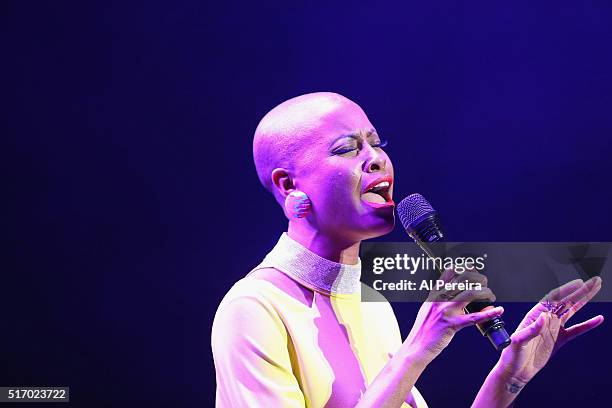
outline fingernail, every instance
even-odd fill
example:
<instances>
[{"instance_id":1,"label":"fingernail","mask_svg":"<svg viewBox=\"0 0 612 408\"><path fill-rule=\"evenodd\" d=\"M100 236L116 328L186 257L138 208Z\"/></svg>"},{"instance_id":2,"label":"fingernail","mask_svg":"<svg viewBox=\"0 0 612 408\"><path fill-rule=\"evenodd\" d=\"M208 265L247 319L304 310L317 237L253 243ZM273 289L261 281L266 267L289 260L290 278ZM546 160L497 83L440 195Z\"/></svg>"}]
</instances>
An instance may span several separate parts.
<instances>
[{"instance_id":1,"label":"fingernail","mask_svg":"<svg viewBox=\"0 0 612 408\"><path fill-rule=\"evenodd\" d=\"M587 285L594 286L601 284L601 278L598 276L594 276L585 282Z\"/></svg>"}]
</instances>

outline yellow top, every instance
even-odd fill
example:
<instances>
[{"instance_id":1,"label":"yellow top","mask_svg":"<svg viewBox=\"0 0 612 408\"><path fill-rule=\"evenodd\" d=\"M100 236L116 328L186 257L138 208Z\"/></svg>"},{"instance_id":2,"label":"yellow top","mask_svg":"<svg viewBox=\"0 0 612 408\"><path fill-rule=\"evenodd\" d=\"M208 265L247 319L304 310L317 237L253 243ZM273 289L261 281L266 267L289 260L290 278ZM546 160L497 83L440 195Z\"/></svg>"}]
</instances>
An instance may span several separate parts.
<instances>
[{"instance_id":1,"label":"yellow top","mask_svg":"<svg viewBox=\"0 0 612 408\"><path fill-rule=\"evenodd\" d=\"M324 294L316 290L310 306L292 296L269 281L255 277L251 273L233 285L220 304L215 316L212 331L212 347L217 380L216 403L217 408L260 407L340 407L354 407L367 387L402 343L399 327L394 312L388 302L361 302L361 290L351 294ZM415 386L403 407L427 408L426 404Z\"/></svg>"}]
</instances>

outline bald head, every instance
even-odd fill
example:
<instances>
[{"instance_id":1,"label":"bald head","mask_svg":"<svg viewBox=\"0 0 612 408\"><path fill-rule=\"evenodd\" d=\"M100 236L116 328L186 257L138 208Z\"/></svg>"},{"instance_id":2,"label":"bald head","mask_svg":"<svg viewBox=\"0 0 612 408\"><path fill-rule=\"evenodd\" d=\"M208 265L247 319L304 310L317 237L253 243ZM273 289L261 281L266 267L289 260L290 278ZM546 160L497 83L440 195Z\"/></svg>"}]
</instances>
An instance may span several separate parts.
<instances>
[{"instance_id":1,"label":"bald head","mask_svg":"<svg viewBox=\"0 0 612 408\"><path fill-rule=\"evenodd\" d=\"M284 168L291 172L299 165L299 161L307 155L307 148L309 144L325 126L325 122L330 120L341 121L341 116L338 112L347 111L353 114L357 111L360 116L366 117L359 106L344 96L335 93L325 92L319 92L302 95L288 100L275 107L263 117L256 130L253 143L253 154L258 176L261 182L269 191L274 192L271 177L272 171L276 168Z\"/></svg>"}]
</instances>

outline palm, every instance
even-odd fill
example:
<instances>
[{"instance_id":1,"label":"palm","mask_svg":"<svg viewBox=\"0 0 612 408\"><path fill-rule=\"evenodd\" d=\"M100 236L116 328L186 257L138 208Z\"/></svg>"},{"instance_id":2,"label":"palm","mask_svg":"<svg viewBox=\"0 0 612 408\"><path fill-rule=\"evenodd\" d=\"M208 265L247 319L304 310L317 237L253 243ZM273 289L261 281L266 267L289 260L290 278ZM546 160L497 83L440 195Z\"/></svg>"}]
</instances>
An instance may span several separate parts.
<instances>
[{"instance_id":1,"label":"palm","mask_svg":"<svg viewBox=\"0 0 612 408\"><path fill-rule=\"evenodd\" d=\"M561 327L559 318L554 315L548 314L546 307L537 308L542 304L538 304L524 319L519 326L512 339L513 343L517 343L515 335L521 330L529 326L535 322L540 314L545 313L542 330L534 337L528 341L518 345L518 347L507 347L501 354L501 361L506 370L511 372L516 379L523 382L527 382L539 371L543 368L553 353L559 340Z\"/></svg>"}]
</instances>

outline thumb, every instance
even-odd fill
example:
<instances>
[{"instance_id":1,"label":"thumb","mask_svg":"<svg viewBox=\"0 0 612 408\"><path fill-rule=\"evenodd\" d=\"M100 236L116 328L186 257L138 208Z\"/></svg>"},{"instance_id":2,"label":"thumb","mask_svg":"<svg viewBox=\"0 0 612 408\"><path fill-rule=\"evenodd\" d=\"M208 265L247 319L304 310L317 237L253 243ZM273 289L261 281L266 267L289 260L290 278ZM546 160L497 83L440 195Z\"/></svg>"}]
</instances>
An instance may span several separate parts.
<instances>
[{"instance_id":1,"label":"thumb","mask_svg":"<svg viewBox=\"0 0 612 408\"><path fill-rule=\"evenodd\" d=\"M511 337L511 344L515 346L520 346L526 344L530 340L534 338L539 335L542 331L544 327L546 322L550 319L550 315L546 312L542 312L534 322L520 330L516 331Z\"/></svg>"},{"instance_id":2,"label":"thumb","mask_svg":"<svg viewBox=\"0 0 612 408\"><path fill-rule=\"evenodd\" d=\"M504 310L503 307L499 306L479 312L478 312L457 316L458 322L455 327L459 330L463 328L469 326L484 322L490 320L503 314Z\"/></svg>"}]
</instances>

